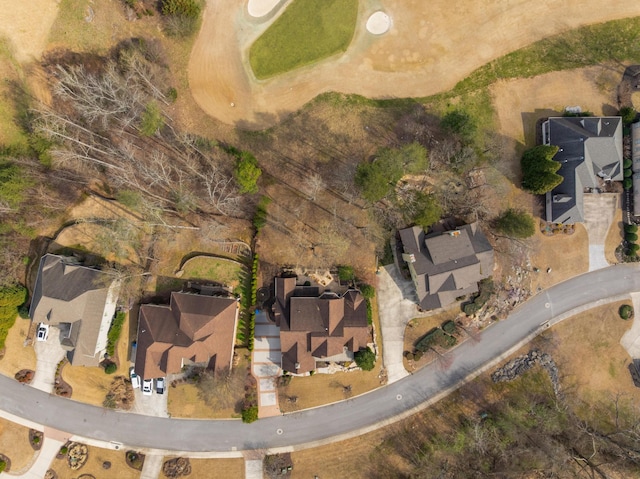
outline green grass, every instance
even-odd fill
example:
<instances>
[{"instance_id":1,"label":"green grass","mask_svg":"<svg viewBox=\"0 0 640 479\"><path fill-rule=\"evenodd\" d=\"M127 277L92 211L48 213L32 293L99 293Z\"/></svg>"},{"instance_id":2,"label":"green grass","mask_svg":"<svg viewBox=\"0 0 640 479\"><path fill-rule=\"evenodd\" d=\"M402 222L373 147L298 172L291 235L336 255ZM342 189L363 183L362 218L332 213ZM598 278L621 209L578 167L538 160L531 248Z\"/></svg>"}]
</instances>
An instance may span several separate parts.
<instances>
[{"instance_id":1,"label":"green grass","mask_svg":"<svg viewBox=\"0 0 640 479\"><path fill-rule=\"evenodd\" d=\"M241 265L232 261L222 259L206 257L196 257L188 261L183 268L184 272L182 278L204 279L227 284L239 284L243 271L245 268Z\"/></svg>"},{"instance_id":2,"label":"green grass","mask_svg":"<svg viewBox=\"0 0 640 479\"><path fill-rule=\"evenodd\" d=\"M358 9L358 0L295 0L250 48L250 64L257 78L263 79L313 63L338 53L346 51L354 34Z\"/></svg>"},{"instance_id":3,"label":"green grass","mask_svg":"<svg viewBox=\"0 0 640 479\"><path fill-rule=\"evenodd\" d=\"M9 41L5 38L0 37L0 76L3 80L0 84L0 128L0 146L5 147L13 146L18 149L27 149L27 136L18 124L17 119L18 112L15 97L15 90L12 86L21 84L21 78L23 73L20 66L16 61L13 55L12 48Z\"/></svg>"}]
</instances>

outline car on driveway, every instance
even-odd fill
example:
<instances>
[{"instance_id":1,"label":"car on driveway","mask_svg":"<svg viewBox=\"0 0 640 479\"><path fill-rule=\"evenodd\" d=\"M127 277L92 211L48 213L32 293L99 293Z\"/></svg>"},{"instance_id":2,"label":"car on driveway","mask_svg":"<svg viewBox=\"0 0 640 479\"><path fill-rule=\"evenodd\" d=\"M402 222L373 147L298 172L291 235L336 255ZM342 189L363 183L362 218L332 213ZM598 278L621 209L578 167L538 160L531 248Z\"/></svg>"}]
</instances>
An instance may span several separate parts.
<instances>
[{"instance_id":1,"label":"car on driveway","mask_svg":"<svg viewBox=\"0 0 640 479\"><path fill-rule=\"evenodd\" d=\"M159 394L163 394L165 389L165 377L156 379L156 392Z\"/></svg>"},{"instance_id":2,"label":"car on driveway","mask_svg":"<svg viewBox=\"0 0 640 479\"><path fill-rule=\"evenodd\" d=\"M50 326L46 324L42 323L40 323L38 327L36 337L38 341L45 341L48 339L49 331Z\"/></svg>"},{"instance_id":3,"label":"car on driveway","mask_svg":"<svg viewBox=\"0 0 640 479\"><path fill-rule=\"evenodd\" d=\"M134 367L130 367L130 378L133 389L140 388L141 382L140 383L140 378L135 372Z\"/></svg>"},{"instance_id":4,"label":"car on driveway","mask_svg":"<svg viewBox=\"0 0 640 479\"><path fill-rule=\"evenodd\" d=\"M152 395L153 383L154 382L150 379L144 379L142 385L142 393L145 395Z\"/></svg>"}]
</instances>

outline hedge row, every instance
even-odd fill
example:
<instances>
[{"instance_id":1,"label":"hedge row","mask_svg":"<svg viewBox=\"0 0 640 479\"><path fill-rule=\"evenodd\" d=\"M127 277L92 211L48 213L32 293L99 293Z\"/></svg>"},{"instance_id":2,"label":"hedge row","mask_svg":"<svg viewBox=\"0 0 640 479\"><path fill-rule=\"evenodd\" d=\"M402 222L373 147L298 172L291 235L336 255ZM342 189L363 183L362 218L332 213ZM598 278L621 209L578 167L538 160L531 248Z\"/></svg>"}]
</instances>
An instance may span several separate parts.
<instances>
[{"instance_id":1,"label":"hedge row","mask_svg":"<svg viewBox=\"0 0 640 479\"><path fill-rule=\"evenodd\" d=\"M115 354L115 348L116 344L120 337L122 328L126 317L125 313L121 311L118 311L113 319L110 327L108 333L108 337L106 350L108 355L112 358Z\"/></svg>"},{"instance_id":2,"label":"hedge row","mask_svg":"<svg viewBox=\"0 0 640 479\"><path fill-rule=\"evenodd\" d=\"M444 332L441 328L437 327L425 334L417 343L415 347L417 351L425 352L437 345L438 346L444 348L449 348L453 346L457 343L457 339L453 336Z\"/></svg>"},{"instance_id":3,"label":"hedge row","mask_svg":"<svg viewBox=\"0 0 640 479\"><path fill-rule=\"evenodd\" d=\"M257 285L258 263L259 258L256 253L253 260L251 282L250 299L248 311L249 311L247 334L247 344L249 351L253 350L254 343L255 323L255 307L257 299Z\"/></svg>"},{"instance_id":4,"label":"hedge row","mask_svg":"<svg viewBox=\"0 0 640 479\"><path fill-rule=\"evenodd\" d=\"M463 310L466 315L470 316L478 312L484 305L489 299L495 290L494 284L492 278L487 278L479 281L479 292L477 296L472 300L474 301L468 303L463 306Z\"/></svg>"}]
</instances>

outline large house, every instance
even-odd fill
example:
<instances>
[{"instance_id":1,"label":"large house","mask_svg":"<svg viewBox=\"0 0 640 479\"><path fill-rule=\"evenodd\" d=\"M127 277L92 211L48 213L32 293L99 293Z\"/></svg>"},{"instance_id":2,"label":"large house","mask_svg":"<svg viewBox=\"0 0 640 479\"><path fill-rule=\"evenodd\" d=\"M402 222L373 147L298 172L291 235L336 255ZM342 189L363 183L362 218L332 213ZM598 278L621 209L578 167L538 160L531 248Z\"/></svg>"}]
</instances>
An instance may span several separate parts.
<instances>
[{"instance_id":1,"label":"large house","mask_svg":"<svg viewBox=\"0 0 640 479\"><path fill-rule=\"evenodd\" d=\"M61 345L66 351L71 364L75 366L97 366L102 359L106 348L108 331L115 312L119 289L119 284L114 275L78 264L77 259L49 254L41 258L29 314L35 323L44 323L59 329Z\"/></svg>"},{"instance_id":2,"label":"large house","mask_svg":"<svg viewBox=\"0 0 640 479\"><path fill-rule=\"evenodd\" d=\"M584 221L583 194L600 187L602 181L622 181L623 175L622 122L620 117L550 117L542 126L543 144L556 146L560 149L552 159L562 164L557 173L563 177L562 183L546 194L546 218L548 222L571 224Z\"/></svg>"},{"instance_id":3,"label":"large house","mask_svg":"<svg viewBox=\"0 0 640 479\"><path fill-rule=\"evenodd\" d=\"M494 263L493 249L477 224L473 223L461 227L455 230L436 233L427 235L421 227L416 226L401 230L400 235L404 251L402 257L407 264L416 289L419 304L425 311L440 308L455 302L457 298L478 292L478 282L492 274Z\"/></svg>"},{"instance_id":4,"label":"large house","mask_svg":"<svg viewBox=\"0 0 640 479\"><path fill-rule=\"evenodd\" d=\"M328 291L318 296L318 288L297 287L295 277L275 278L275 302L273 308L276 323L280 328L281 352L281 368L293 374L303 374L315 370L317 361L328 361L340 362L353 361L355 352L366 348L370 337L367 316L366 300L359 291L351 289L340 295Z\"/></svg>"},{"instance_id":5,"label":"large house","mask_svg":"<svg viewBox=\"0 0 640 479\"><path fill-rule=\"evenodd\" d=\"M181 372L183 367L189 365L202 366L215 371L220 371L232 368L233 351L238 319L238 304L235 298L218 297L178 292L172 292L169 305L154 305L148 304L140 306L135 365L136 372L145 379L158 378Z\"/></svg>"}]
</instances>

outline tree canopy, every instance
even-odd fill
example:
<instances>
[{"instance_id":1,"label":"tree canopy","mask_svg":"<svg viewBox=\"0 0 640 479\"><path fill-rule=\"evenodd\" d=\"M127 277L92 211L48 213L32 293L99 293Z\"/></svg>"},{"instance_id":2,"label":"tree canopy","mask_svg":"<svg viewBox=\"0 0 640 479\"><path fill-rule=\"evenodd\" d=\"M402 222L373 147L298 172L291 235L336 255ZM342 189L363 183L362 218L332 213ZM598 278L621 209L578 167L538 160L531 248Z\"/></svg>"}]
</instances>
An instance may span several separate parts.
<instances>
[{"instance_id":1,"label":"tree canopy","mask_svg":"<svg viewBox=\"0 0 640 479\"><path fill-rule=\"evenodd\" d=\"M254 193L258 191L257 182L262 172L255 157L250 152L243 152L239 155L234 173L241 193Z\"/></svg>"},{"instance_id":2,"label":"tree canopy","mask_svg":"<svg viewBox=\"0 0 640 479\"><path fill-rule=\"evenodd\" d=\"M556 173L562 165L558 162L553 160L553 156L558 152L558 147L549 145L539 145L525 151L521 160L521 165L523 177L522 182L522 188L534 194L544 194L556 187L563 181L563 177Z\"/></svg>"},{"instance_id":3,"label":"tree canopy","mask_svg":"<svg viewBox=\"0 0 640 479\"><path fill-rule=\"evenodd\" d=\"M464 111L462 110L456 109L445 114L441 121L441 127L450 132L458 135L464 142L468 143L472 142L477 130L477 125L473 118Z\"/></svg>"},{"instance_id":4,"label":"tree canopy","mask_svg":"<svg viewBox=\"0 0 640 479\"><path fill-rule=\"evenodd\" d=\"M414 218L414 222L418 225L424 228L427 228L438 222L442 214L442 208L439 201L434 195L418 192L415 196L415 204L414 208L417 212Z\"/></svg>"},{"instance_id":5,"label":"tree canopy","mask_svg":"<svg viewBox=\"0 0 640 479\"><path fill-rule=\"evenodd\" d=\"M369 348L363 350L357 351L354 356L355 362L361 369L365 371L369 371L373 369L375 365L375 353Z\"/></svg>"},{"instance_id":6,"label":"tree canopy","mask_svg":"<svg viewBox=\"0 0 640 479\"><path fill-rule=\"evenodd\" d=\"M522 210L510 208L502 213L495 221L495 226L496 230L510 237L517 238L527 238L532 236L535 232L535 224L532 216Z\"/></svg>"}]
</instances>

